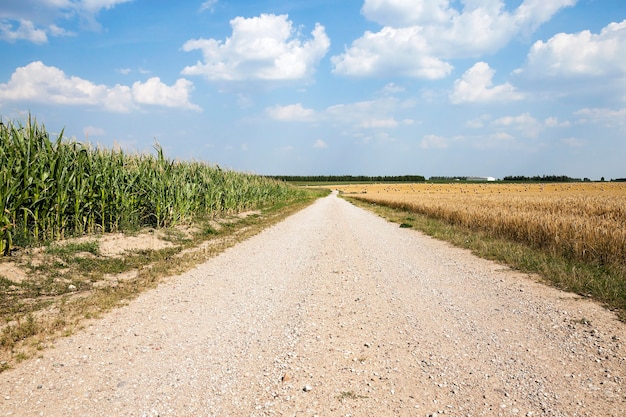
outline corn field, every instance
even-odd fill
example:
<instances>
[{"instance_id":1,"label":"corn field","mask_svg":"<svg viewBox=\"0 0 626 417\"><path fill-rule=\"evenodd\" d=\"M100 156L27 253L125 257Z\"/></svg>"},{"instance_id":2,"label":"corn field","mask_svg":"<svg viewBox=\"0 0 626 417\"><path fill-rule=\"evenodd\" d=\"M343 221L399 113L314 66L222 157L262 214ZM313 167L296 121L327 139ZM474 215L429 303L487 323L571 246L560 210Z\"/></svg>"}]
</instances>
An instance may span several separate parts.
<instances>
[{"instance_id":1,"label":"corn field","mask_svg":"<svg viewBox=\"0 0 626 417\"><path fill-rule=\"evenodd\" d=\"M512 184L460 184L356 185L335 187L346 193L351 193L360 199L410 211L439 219L474 230L483 231L492 236L522 243L568 258L605 266L626 267L626 183Z\"/></svg>"},{"instance_id":2,"label":"corn field","mask_svg":"<svg viewBox=\"0 0 626 417\"><path fill-rule=\"evenodd\" d=\"M64 140L62 131L55 140L51 140L44 127L29 117L26 123L11 121L0 126L0 253L7 255L14 244L29 245L86 234L116 231L147 226L165 227L188 222L195 218L238 212L291 201L301 195L302 191L285 183L255 175L230 171L200 162L183 162L166 159L161 146L155 145L156 156L147 154L127 154L122 151L95 148L88 144Z\"/></svg>"}]
</instances>

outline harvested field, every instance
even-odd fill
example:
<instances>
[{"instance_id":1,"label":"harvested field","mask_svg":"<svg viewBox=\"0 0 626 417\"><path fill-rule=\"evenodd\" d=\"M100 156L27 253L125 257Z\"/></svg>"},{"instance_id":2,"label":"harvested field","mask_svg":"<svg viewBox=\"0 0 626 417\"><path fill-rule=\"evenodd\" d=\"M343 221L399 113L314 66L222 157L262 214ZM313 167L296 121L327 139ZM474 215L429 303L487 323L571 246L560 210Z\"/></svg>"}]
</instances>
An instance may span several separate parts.
<instances>
[{"instance_id":1,"label":"harvested field","mask_svg":"<svg viewBox=\"0 0 626 417\"><path fill-rule=\"evenodd\" d=\"M626 222L626 184L620 183L515 184L485 184L481 183L443 184L425 184L392 185L386 184L340 186L336 188L346 194L357 195L359 199L383 204L391 207L405 209L476 230L483 230L494 236L528 244L533 247L543 249L568 258L605 265L624 266L626 262L626 230L623 226Z\"/></svg>"}]
</instances>

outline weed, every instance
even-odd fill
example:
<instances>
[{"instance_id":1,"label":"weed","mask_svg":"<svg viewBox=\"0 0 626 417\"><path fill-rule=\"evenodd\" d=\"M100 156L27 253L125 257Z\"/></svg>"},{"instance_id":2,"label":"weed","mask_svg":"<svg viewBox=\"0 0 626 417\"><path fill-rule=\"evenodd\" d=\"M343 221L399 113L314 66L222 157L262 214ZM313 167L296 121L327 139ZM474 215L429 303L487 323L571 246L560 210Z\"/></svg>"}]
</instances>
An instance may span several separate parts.
<instances>
[{"instance_id":1,"label":"weed","mask_svg":"<svg viewBox=\"0 0 626 417\"><path fill-rule=\"evenodd\" d=\"M10 324L5 327L0 335L0 347L7 348L12 348L16 343L36 334L39 329L34 317L32 314L28 314L23 321L18 320L16 324Z\"/></svg>"},{"instance_id":2,"label":"weed","mask_svg":"<svg viewBox=\"0 0 626 417\"><path fill-rule=\"evenodd\" d=\"M72 242L63 244L53 243L48 246L45 251L47 254L59 256L64 260L66 260L80 253L89 253L95 256L99 256L99 244L97 240L92 240L84 242Z\"/></svg>"},{"instance_id":3,"label":"weed","mask_svg":"<svg viewBox=\"0 0 626 417\"><path fill-rule=\"evenodd\" d=\"M357 399L365 399L369 397L365 396L356 394L354 391L344 391L337 395L337 399L341 400L340 401L348 399L356 400Z\"/></svg>"}]
</instances>

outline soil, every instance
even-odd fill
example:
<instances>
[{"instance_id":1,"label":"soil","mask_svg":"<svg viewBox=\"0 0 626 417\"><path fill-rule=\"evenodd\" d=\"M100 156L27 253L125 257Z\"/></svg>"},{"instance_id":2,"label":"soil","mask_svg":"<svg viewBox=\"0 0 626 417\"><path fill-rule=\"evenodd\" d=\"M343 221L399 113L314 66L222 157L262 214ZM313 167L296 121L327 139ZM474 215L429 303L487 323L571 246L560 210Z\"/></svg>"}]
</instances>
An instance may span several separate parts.
<instances>
[{"instance_id":1,"label":"soil","mask_svg":"<svg viewBox=\"0 0 626 417\"><path fill-rule=\"evenodd\" d=\"M543 285L534 277L473 256L468 252L385 221L332 195L182 275L176 276L69 337L56 341L56 346L0 375L0 416L499 416L621 416L625 415L626 327L615 315L590 300Z\"/></svg>"}]
</instances>

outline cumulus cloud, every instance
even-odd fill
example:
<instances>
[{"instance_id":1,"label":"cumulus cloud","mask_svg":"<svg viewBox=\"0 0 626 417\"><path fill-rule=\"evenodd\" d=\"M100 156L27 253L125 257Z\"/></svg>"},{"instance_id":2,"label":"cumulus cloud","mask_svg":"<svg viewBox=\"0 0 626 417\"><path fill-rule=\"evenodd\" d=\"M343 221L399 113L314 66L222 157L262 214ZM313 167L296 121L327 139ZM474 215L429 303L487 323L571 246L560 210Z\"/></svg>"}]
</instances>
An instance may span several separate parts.
<instances>
[{"instance_id":1,"label":"cumulus cloud","mask_svg":"<svg viewBox=\"0 0 626 417\"><path fill-rule=\"evenodd\" d=\"M368 19L384 25L395 26L426 25L424 24L444 23L452 17L455 11L449 7L449 0L366 0L361 10L362 14Z\"/></svg>"},{"instance_id":2,"label":"cumulus cloud","mask_svg":"<svg viewBox=\"0 0 626 417\"><path fill-rule=\"evenodd\" d=\"M486 62L478 62L464 73L461 79L456 80L454 84L454 88L450 95L451 102L456 104L468 102L485 102L508 101L519 100L523 98L522 94L517 92L513 86L509 83L493 86L493 77L495 72Z\"/></svg>"},{"instance_id":3,"label":"cumulus cloud","mask_svg":"<svg viewBox=\"0 0 626 417\"><path fill-rule=\"evenodd\" d=\"M183 75L199 75L211 80L237 81L244 80L296 80L308 78L313 74L317 65L329 48L330 42L322 25L317 24L312 32L312 39L302 40L300 34L296 31L286 15L261 14L257 17L249 18L237 17L231 21L232 35L224 41L213 39L197 39L187 41L183 46L183 50L188 52L198 50L202 52L203 60L182 70Z\"/></svg>"},{"instance_id":4,"label":"cumulus cloud","mask_svg":"<svg viewBox=\"0 0 626 417\"><path fill-rule=\"evenodd\" d=\"M492 122L492 126L508 129L512 129L521 132L524 136L535 137L539 134L542 129L542 126L540 122L528 113L527 112L517 116L507 116L497 119Z\"/></svg>"},{"instance_id":5,"label":"cumulus cloud","mask_svg":"<svg viewBox=\"0 0 626 417\"><path fill-rule=\"evenodd\" d=\"M439 79L448 76L453 69L452 65L443 61L432 54L427 42L420 34L421 30L419 27L399 28L385 27L380 32L374 33L368 31L360 38L354 41L349 49L343 54L330 58L334 66L333 73L337 74L363 77L393 75L429 79Z\"/></svg>"},{"instance_id":6,"label":"cumulus cloud","mask_svg":"<svg viewBox=\"0 0 626 417\"><path fill-rule=\"evenodd\" d=\"M272 107L266 109L266 113L272 118L276 120L283 121L310 121L314 119L315 115L315 111L313 110L304 108L300 103L292 104L293 105L279 106L279 105Z\"/></svg>"},{"instance_id":7,"label":"cumulus cloud","mask_svg":"<svg viewBox=\"0 0 626 417\"><path fill-rule=\"evenodd\" d=\"M395 75L428 79L438 79L448 76L453 68L446 60L457 58L469 58L495 52L505 46L517 35L533 31L562 8L574 5L577 0L553 0L549 2L537 0L525 0L514 11L507 11L502 0L469 0L461 2L462 9L454 6L455 2L448 0L365 0L361 13L368 19L383 25L382 29L376 33L368 31L341 54L332 58L334 66L333 72L342 75L367 77L385 75Z\"/></svg>"},{"instance_id":8,"label":"cumulus cloud","mask_svg":"<svg viewBox=\"0 0 626 417\"><path fill-rule=\"evenodd\" d=\"M136 82L131 87L118 84L112 87L96 83L74 76L68 76L61 69L51 66L47 66L38 60L26 66L17 68L7 83L0 84L0 103L12 101L21 101L68 105L89 105L117 112L126 112L139 108L140 104L170 107L177 107L195 110L201 110L198 106L189 102L189 96L194 84L187 80L179 78L173 86L168 86L155 76L144 83Z\"/></svg>"},{"instance_id":9,"label":"cumulus cloud","mask_svg":"<svg viewBox=\"0 0 626 417\"><path fill-rule=\"evenodd\" d=\"M586 76L595 77L601 77L617 75L622 76L626 75L626 55L622 52L626 50L626 19L620 23L612 23L603 28L599 34L594 34L587 30L575 34L559 33L545 42L537 41L530 50L525 68L519 71L525 73L534 78Z\"/></svg>"},{"instance_id":10,"label":"cumulus cloud","mask_svg":"<svg viewBox=\"0 0 626 417\"><path fill-rule=\"evenodd\" d=\"M366 128L393 128L397 127L399 123L393 118L385 118L383 119L379 118L374 119L363 120L359 127Z\"/></svg>"},{"instance_id":11,"label":"cumulus cloud","mask_svg":"<svg viewBox=\"0 0 626 417\"><path fill-rule=\"evenodd\" d=\"M139 82L135 82L132 87L132 94L135 102L145 104L176 108L176 107L185 108L196 110L201 110L198 106L189 102L190 94L193 89L193 83L183 78L179 79L171 86L162 83L159 77L152 77L144 83Z\"/></svg>"},{"instance_id":12,"label":"cumulus cloud","mask_svg":"<svg viewBox=\"0 0 626 417\"><path fill-rule=\"evenodd\" d=\"M329 107L323 112L323 117L330 121L361 127L384 127L381 125L388 125L385 127L394 127L399 124L395 121L395 115L404 110L414 107L415 103L413 100L399 100L393 97L385 97L377 99L346 104L340 104ZM413 122L407 119L403 124L408 124Z\"/></svg>"},{"instance_id":13,"label":"cumulus cloud","mask_svg":"<svg viewBox=\"0 0 626 417\"><path fill-rule=\"evenodd\" d=\"M554 128L559 127L570 127L571 123L568 121L564 121L562 122L557 119L559 118L553 117L549 117L544 120L544 125L548 127Z\"/></svg>"},{"instance_id":14,"label":"cumulus cloud","mask_svg":"<svg viewBox=\"0 0 626 417\"><path fill-rule=\"evenodd\" d=\"M491 120L491 115L487 114L483 114L478 118L469 120L466 122L466 126L475 129L483 128L484 127L486 122L490 120Z\"/></svg>"},{"instance_id":15,"label":"cumulus cloud","mask_svg":"<svg viewBox=\"0 0 626 417\"><path fill-rule=\"evenodd\" d=\"M449 144L448 145L448 140L444 137L436 135L431 134L425 135L420 143L420 147L424 149L443 149L448 148Z\"/></svg>"},{"instance_id":16,"label":"cumulus cloud","mask_svg":"<svg viewBox=\"0 0 626 417\"><path fill-rule=\"evenodd\" d=\"M399 86L394 83L387 83L389 84L385 85L381 91L383 95L391 95L401 93L403 93L407 90L403 87Z\"/></svg>"},{"instance_id":17,"label":"cumulus cloud","mask_svg":"<svg viewBox=\"0 0 626 417\"><path fill-rule=\"evenodd\" d=\"M82 21L82 26L95 30L100 29L100 25L97 21L97 15L102 11L133 0L19 0L21 1L6 2L0 6L0 40L11 42L22 40L40 44L48 42L48 36L63 36L74 35L74 33L56 24L57 21L67 23L76 17Z\"/></svg>"},{"instance_id":18,"label":"cumulus cloud","mask_svg":"<svg viewBox=\"0 0 626 417\"><path fill-rule=\"evenodd\" d=\"M584 124L588 123L602 125L608 127L617 127L626 125L626 108L616 110L605 108L585 108L576 112L575 115L578 119L578 123Z\"/></svg>"},{"instance_id":19,"label":"cumulus cloud","mask_svg":"<svg viewBox=\"0 0 626 417\"><path fill-rule=\"evenodd\" d=\"M39 44L48 42L46 31L35 27L32 21L21 19L17 21L18 26L16 28L11 21L7 20L0 21L0 39L10 42L14 42L18 40L24 40Z\"/></svg>"},{"instance_id":20,"label":"cumulus cloud","mask_svg":"<svg viewBox=\"0 0 626 417\"><path fill-rule=\"evenodd\" d=\"M107 133L106 132L105 130L101 128L93 126L86 126L83 130L84 133L86 137L103 136Z\"/></svg>"}]
</instances>

